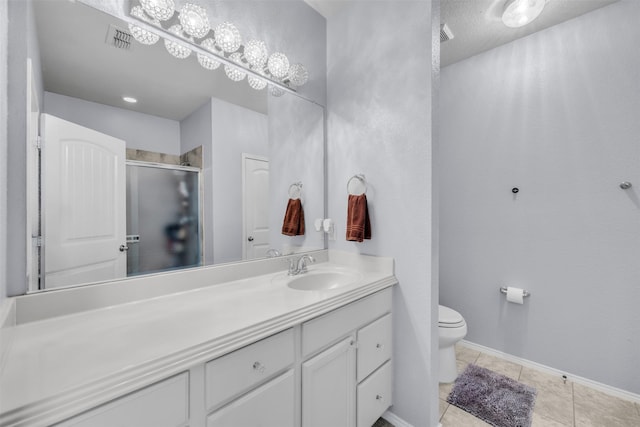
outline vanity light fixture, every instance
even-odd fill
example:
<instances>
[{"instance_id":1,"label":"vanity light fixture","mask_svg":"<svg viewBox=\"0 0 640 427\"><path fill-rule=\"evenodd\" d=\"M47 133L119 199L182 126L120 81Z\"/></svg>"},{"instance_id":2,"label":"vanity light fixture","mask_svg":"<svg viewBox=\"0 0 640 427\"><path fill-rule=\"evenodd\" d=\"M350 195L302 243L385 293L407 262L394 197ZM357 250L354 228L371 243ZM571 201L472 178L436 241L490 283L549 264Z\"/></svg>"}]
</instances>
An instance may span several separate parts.
<instances>
[{"instance_id":1,"label":"vanity light fixture","mask_svg":"<svg viewBox=\"0 0 640 427\"><path fill-rule=\"evenodd\" d=\"M209 33L210 29L208 17L205 10L201 7L191 3L185 3L180 11L179 20L185 33L196 38L201 38L205 36Z\"/></svg>"},{"instance_id":2,"label":"vanity light fixture","mask_svg":"<svg viewBox=\"0 0 640 427\"><path fill-rule=\"evenodd\" d=\"M528 24L534 20L540 15L548 0L508 0L505 6L502 18L503 23L508 27L513 28L518 28Z\"/></svg>"},{"instance_id":3,"label":"vanity light fixture","mask_svg":"<svg viewBox=\"0 0 640 427\"><path fill-rule=\"evenodd\" d=\"M197 57L198 61L202 67L209 70L213 70L218 68L221 64L218 60L213 59L209 56L197 53ZM206 49L212 52L216 52L215 41L211 38L207 38L201 42L201 46Z\"/></svg>"},{"instance_id":4,"label":"vanity light fixture","mask_svg":"<svg viewBox=\"0 0 640 427\"><path fill-rule=\"evenodd\" d=\"M175 5L174 0L140 0L140 3L146 13L151 17L159 21L167 21L174 15L175 11Z\"/></svg>"},{"instance_id":5,"label":"vanity light fixture","mask_svg":"<svg viewBox=\"0 0 640 427\"><path fill-rule=\"evenodd\" d=\"M133 24L129 24L128 26L134 38L140 43L146 45L152 45L159 41L159 35L153 33ZM136 6L131 9L131 15L147 23L158 26L160 25L160 22L156 19L146 16L142 7L140 6Z\"/></svg>"},{"instance_id":6,"label":"vanity light fixture","mask_svg":"<svg viewBox=\"0 0 640 427\"><path fill-rule=\"evenodd\" d=\"M225 65L224 69L227 76L230 79L237 82L243 80L247 74L246 72L242 70L242 57L240 53L236 52L230 55L229 58L231 60L235 63L239 65L239 67L234 66L230 65Z\"/></svg>"},{"instance_id":7,"label":"vanity light fixture","mask_svg":"<svg viewBox=\"0 0 640 427\"><path fill-rule=\"evenodd\" d=\"M262 41L253 39L243 44L241 35L237 27L229 22L220 22L213 30L205 8L189 2L184 3L179 12L176 12L174 0L138 0L141 5L132 7L130 16L145 24L140 26L130 23L129 27L135 39L142 44L150 45L156 43L164 32L176 37L163 36L166 50L173 56L180 59L188 58L195 49L198 62L206 70L216 70L223 62L226 76L234 81L242 81L246 75L250 87L256 90L263 90L270 81L278 84L270 86L269 92L274 96L282 96L286 89L294 90L308 82L309 73L301 63L291 64L285 53L277 52L269 55L266 44ZM178 39L183 39L186 43L181 43ZM202 49L212 53L207 55ZM154 27L158 28L158 32L154 32Z\"/></svg>"},{"instance_id":8,"label":"vanity light fixture","mask_svg":"<svg viewBox=\"0 0 640 427\"><path fill-rule=\"evenodd\" d=\"M186 46L176 42L164 39L165 47L170 54L176 58L180 59L184 59L191 55L192 50ZM181 36L182 30L181 25L177 24L171 26L168 31L178 36Z\"/></svg>"},{"instance_id":9,"label":"vanity light fixture","mask_svg":"<svg viewBox=\"0 0 640 427\"><path fill-rule=\"evenodd\" d=\"M137 99L133 97L129 96L124 96L123 95L122 100L128 103L132 103L133 104L137 103Z\"/></svg>"}]
</instances>

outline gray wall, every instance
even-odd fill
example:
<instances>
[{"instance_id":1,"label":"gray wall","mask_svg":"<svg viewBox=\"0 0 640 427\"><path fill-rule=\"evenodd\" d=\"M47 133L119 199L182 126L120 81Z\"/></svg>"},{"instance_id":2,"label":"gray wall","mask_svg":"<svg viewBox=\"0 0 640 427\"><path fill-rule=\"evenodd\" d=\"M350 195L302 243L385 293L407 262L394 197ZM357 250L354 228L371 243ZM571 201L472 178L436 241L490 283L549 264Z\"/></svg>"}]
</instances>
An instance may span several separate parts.
<instances>
[{"instance_id":1,"label":"gray wall","mask_svg":"<svg viewBox=\"0 0 640 427\"><path fill-rule=\"evenodd\" d=\"M212 175L212 127L211 100L209 100L198 109L193 112L186 118L180 122L180 134L181 152L185 153L199 146L203 146L202 155L202 173L201 178L202 192L203 196L201 201L203 230L203 264L208 265L213 264L213 204L211 187L213 182Z\"/></svg>"},{"instance_id":2,"label":"gray wall","mask_svg":"<svg viewBox=\"0 0 640 427\"><path fill-rule=\"evenodd\" d=\"M0 172L0 204L0 305L7 294L6 255L7 243L7 162L7 95L0 97ZM4 89L7 88L7 76L8 12L7 2L0 2L0 87Z\"/></svg>"},{"instance_id":3,"label":"gray wall","mask_svg":"<svg viewBox=\"0 0 640 427\"><path fill-rule=\"evenodd\" d=\"M115 107L109 106L49 92L45 92L43 112L47 113L120 139L125 140L127 148L144 150L176 155L180 155L180 123L176 121Z\"/></svg>"},{"instance_id":4,"label":"gray wall","mask_svg":"<svg viewBox=\"0 0 640 427\"><path fill-rule=\"evenodd\" d=\"M438 2L410 1L369 1L365 2L349 2L343 10L327 20L328 48L328 215L337 221L337 240L329 243L329 248L374 255L395 257L395 271L400 284L394 289L394 413L414 426L436 426L438 417L437 364L437 286L432 285L433 276L437 274L436 252L431 243L437 241L433 214L432 157L433 144L431 123L433 86L432 65L432 19L439 21ZM369 190L367 194L372 226L372 239L363 243L345 242L345 228L347 201L346 185L349 178L356 173L365 173Z\"/></svg>"},{"instance_id":5,"label":"gray wall","mask_svg":"<svg viewBox=\"0 0 640 427\"><path fill-rule=\"evenodd\" d=\"M466 319L469 329L467 340L634 393L640 393L640 319L638 278L640 274L640 145L637 140L640 133L640 91L638 43L640 39L640 1L624 0L528 37L442 69L441 78L441 279L440 286L441 302L459 311ZM522 306L507 303L497 290L502 284L525 288L533 293ZM624 180L634 183L633 189L624 192L617 185ZM521 188L516 197L511 193L511 187Z\"/></svg>"},{"instance_id":6,"label":"gray wall","mask_svg":"<svg viewBox=\"0 0 640 427\"><path fill-rule=\"evenodd\" d=\"M315 232L314 219L325 217L324 146L324 108L288 93L280 97L268 97L269 117L269 129L270 181L270 236L269 241L271 247L280 250L283 254L308 250L324 249L324 232ZM301 200L305 217L305 234L301 236L286 236L281 233L289 195L289 188L295 181L303 184Z\"/></svg>"},{"instance_id":7,"label":"gray wall","mask_svg":"<svg viewBox=\"0 0 640 427\"><path fill-rule=\"evenodd\" d=\"M212 151L212 179L210 183L213 196L213 255L215 263L221 263L242 260L242 153L258 155L268 157L268 145L267 116L263 114L216 99L212 99Z\"/></svg>"}]
</instances>

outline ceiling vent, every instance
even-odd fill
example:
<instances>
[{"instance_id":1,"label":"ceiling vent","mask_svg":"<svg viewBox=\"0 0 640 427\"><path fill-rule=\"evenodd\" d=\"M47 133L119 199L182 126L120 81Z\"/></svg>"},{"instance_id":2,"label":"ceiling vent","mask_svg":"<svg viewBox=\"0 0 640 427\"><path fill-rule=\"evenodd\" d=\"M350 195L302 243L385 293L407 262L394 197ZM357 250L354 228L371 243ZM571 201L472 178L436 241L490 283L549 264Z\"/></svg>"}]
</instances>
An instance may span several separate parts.
<instances>
[{"instance_id":1,"label":"ceiling vent","mask_svg":"<svg viewBox=\"0 0 640 427\"><path fill-rule=\"evenodd\" d=\"M130 32L123 29L115 26L111 24L109 25L105 41L107 44L119 49L127 50L131 50L132 44L132 35Z\"/></svg>"},{"instance_id":2,"label":"ceiling vent","mask_svg":"<svg viewBox=\"0 0 640 427\"><path fill-rule=\"evenodd\" d=\"M440 43L445 42L454 38L454 36L447 24L442 24L440 30Z\"/></svg>"}]
</instances>

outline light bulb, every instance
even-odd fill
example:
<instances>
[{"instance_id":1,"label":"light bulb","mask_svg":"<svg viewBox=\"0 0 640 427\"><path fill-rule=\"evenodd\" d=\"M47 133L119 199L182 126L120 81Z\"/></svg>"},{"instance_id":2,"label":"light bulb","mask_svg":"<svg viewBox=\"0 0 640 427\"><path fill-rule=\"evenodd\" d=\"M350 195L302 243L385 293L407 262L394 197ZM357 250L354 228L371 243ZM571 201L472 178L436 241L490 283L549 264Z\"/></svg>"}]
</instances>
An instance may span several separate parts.
<instances>
[{"instance_id":1,"label":"light bulb","mask_svg":"<svg viewBox=\"0 0 640 427\"><path fill-rule=\"evenodd\" d=\"M282 53L276 52L269 57L267 64L268 69L271 74L275 77L279 79L287 76L289 69L289 62L287 57Z\"/></svg>"},{"instance_id":2,"label":"light bulb","mask_svg":"<svg viewBox=\"0 0 640 427\"><path fill-rule=\"evenodd\" d=\"M237 51L242 43L241 36L237 28L232 24L228 22L224 22L217 26L214 32L214 37L217 44L222 50L229 53Z\"/></svg>"},{"instance_id":3,"label":"light bulb","mask_svg":"<svg viewBox=\"0 0 640 427\"><path fill-rule=\"evenodd\" d=\"M244 56L248 63L253 67L259 68L263 67L268 57L267 49L265 44L263 41L255 40L249 40L244 46Z\"/></svg>"},{"instance_id":4,"label":"light bulb","mask_svg":"<svg viewBox=\"0 0 640 427\"><path fill-rule=\"evenodd\" d=\"M242 70L242 57L240 53L236 52L237 53L232 53L228 58L232 61L240 66L225 65L224 69L226 74L228 78L234 81L239 81L243 80L247 73Z\"/></svg>"},{"instance_id":5,"label":"light bulb","mask_svg":"<svg viewBox=\"0 0 640 427\"><path fill-rule=\"evenodd\" d=\"M165 47L170 54L175 57L179 59L183 59L188 57L191 53L191 49L184 45L165 39L164 41ZM182 29L180 25L176 24L169 28L169 32L177 36L182 37Z\"/></svg>"},{"instance_id":6,"label":"light bulb","mask_svg":"<svg viewBox=\"0 0 640 427\"><path fill-rule=\"evenodd\" d=\"M248 83L251 88L255 90L261 90L265 88L267 84L266 80L249 74L247 77ZM263 76L264 76L264 72L259 69L254 69L254 71Z\"/></svg>"},{"instance_id":7,"label":"light bulb","mask_svg":"<svg viewBox=\"0 0 640 427\"><path fill-rule=\"evenodd\" d=\"M201 38L207 35L210 30L210 25L206 11L201 7L191 3L185 3L180 12L179 21L183 28L184 32L193 37L197 38Z\"/></svg>"},{"instance_id":8,"label":"light bulb","mask_svg":"<svg viewBox=\"0 0 640 427\"><path fill-rule=\"evenodd\" d=\"M297 63L292 65L291 65L289 69L288 76L290 83L295 86L301 86L305 84L308 80L308 72L302 64Z\"/></svg>"},{"instance_id":9,"label":"light bulb","mask_svg":"<svg viewBox=\"0 0 640 427\"><path fill-rule=\"evenodd\" d=\"M165 21L169 19L174 15L175 11L175 5L173 0L140 0L140 3L144 9L147 14L153 18L161 21Z\"/></svg>"},{"instance_id":10,"label":"light bulb","mask_svg":"<svg viewBox=\"0 0 640 427\"><path fill-rule=\"evenodd\" d=\"M213 59L209 56L197 53L197 57L198 61L202 67L209 70L213 70L218 68L221 64L218 60ZM200 43L202 47L212 52L215 52L215 43L213 39L207 38Z\"/></svg>"},{"instance_id":11,"label":"light bulb","mask_svg":"<svg viewBox=\"0 0 640 427\"><path fill-rule=\"evenodd\" d=\"M128 26L133 36L139 43L147 45L152 45L156 43L159 39L159 35L148 31L136 25L129 23ZM157 19L149 18L146 16L141 6L135 6L130 10L130 15L135 17L145 22L155 25L159 25L159 21Z\"/></svg>"}]
</instances>

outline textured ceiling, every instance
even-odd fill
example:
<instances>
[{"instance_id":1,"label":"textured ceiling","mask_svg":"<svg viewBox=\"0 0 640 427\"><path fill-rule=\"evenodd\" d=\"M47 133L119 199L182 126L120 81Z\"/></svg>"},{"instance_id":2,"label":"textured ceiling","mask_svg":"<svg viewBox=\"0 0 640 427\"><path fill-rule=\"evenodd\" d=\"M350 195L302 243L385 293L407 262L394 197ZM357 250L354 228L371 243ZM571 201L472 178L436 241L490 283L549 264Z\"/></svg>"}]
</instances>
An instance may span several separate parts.
<instances>
[{"instance_id":1,"label":"textured ceiling","mask_svg":"<svg viewBox=\"0 0 640 427\"><path fill-rule=\"evenodd\" d=\"M506 27L501 21L501 17L506 0L441 0L441 23L447 23L455 38L441 44L441 67L448 65L552 26L620 0L549 0L541 15L529 25L516 29ZM339 0L304 0L313 8L328 19L334 14L339 12L348 2ZM403 1L397 1L399 8Z\"/></svg>"},{"instance_id":2,"label":"textured ceiling","mask_svg":"<svg viewBox=\"0 0 640 427\"><path fill-rule=\"evenodd\" d=\"M443 67L504 44L584 14L619 0L549 0L545 8L539 17L530 24L516 29L506 27L501 21L501 17L506 0L441 0L441 23L446 23L453 33L454 38L441 44L441 67Z\"/></svg>"}]
</instances>

